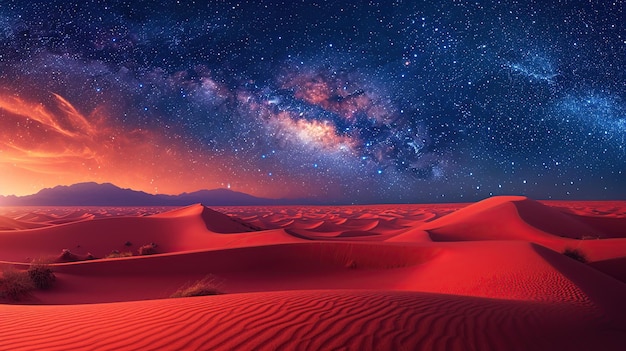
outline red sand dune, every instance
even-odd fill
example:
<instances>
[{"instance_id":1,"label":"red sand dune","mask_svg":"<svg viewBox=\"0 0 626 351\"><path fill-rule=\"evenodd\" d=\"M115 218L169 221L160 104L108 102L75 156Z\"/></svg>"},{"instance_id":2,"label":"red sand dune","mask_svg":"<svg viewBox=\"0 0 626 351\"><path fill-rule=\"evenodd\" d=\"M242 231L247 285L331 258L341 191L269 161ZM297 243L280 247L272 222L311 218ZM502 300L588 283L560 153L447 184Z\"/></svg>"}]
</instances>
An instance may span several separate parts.
<instances>
[{"instance_id":1,"label":"red sand dune","mask_svg":"<svg viewBox=\"0 0 626 351\"><path fill-rule=\"evenodd\" d=\"M46 226L46 224L44 224L9 218L0 215L0 230L14 230L27 229L38 228Z\"/></svg>"},{"instance_id":2,"label":"red sand dune","mask_svg":"<svg viewBox=\"0 0 626 351\"><path fill-rule=\"evenodd\" d=\"M0 350L282 350L622 350L626 334L626 202L538 202L522 197L496 197L473 204L402 205L331 207L235 207L212 209L196 205L155 214L155 209L118 208L104 209L5 209L0 212L0 267L26 269L33 258L56 260L65 248L79 258L91 253L95 260L51 264L57 279L52 289L36 291L19 302L0 299ZM223 295L168 299L179 287L209 275L216 277ZM590 262L584 264L561 253L566 249L579 249ZM138 256L139 246L156 242L156 255ZM133 257L102 258L114 250L133 252Z\"/></svg>"}]
</instances>

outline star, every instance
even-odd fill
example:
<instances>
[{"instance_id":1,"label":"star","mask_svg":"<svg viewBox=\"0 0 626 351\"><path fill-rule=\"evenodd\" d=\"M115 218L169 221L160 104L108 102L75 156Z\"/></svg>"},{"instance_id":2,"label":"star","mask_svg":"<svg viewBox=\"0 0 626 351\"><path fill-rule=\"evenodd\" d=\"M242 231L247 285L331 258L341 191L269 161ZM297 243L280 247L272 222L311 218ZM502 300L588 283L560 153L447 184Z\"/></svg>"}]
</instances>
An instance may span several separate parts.
<instances>
[{"instance_id":1,"label":"star","mask_svg":"<svg viewBox=\"0 0 626 351\"><path fill-rule=\"evenodd\" d=\"M10 1L0 9L0 154L1 195L25 195L46 187L82 181L100 181L149 192L174 193L224 187L264 197L317 197L332 203L475 201L491 195L518 193L536 198L607 199L626 193L622 170L626 168L626 97L623 19L619 2L584 3L575 8L559 3L544 9L529 3L517 3L397 2L383 9L379 3L307 2L163 2L149 7L106 0L93 3L56 1Z\"/></svg>"}]
</instances>

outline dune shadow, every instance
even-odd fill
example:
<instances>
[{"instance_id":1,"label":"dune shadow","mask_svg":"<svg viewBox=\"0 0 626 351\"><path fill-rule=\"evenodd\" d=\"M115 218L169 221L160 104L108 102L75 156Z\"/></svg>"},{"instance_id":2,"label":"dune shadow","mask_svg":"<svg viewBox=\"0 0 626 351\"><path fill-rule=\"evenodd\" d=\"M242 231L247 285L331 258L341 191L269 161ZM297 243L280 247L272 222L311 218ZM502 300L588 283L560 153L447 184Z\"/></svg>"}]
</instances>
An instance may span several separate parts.
<instances>
[{"instance_id":1,"label":"dune shadow","mask_svg":"<svg viewBox=\"0 0 626 351\"><path fill-rule=\"evenodd\" d=\"M532 247L538 255L577 286L594 304L602 308L603 312L618 325L625 326L621 331L626 331L626 297L626 284L584 263L579 262L564 255L537 244L532 244Z\"/></svg>"}]
</instances>

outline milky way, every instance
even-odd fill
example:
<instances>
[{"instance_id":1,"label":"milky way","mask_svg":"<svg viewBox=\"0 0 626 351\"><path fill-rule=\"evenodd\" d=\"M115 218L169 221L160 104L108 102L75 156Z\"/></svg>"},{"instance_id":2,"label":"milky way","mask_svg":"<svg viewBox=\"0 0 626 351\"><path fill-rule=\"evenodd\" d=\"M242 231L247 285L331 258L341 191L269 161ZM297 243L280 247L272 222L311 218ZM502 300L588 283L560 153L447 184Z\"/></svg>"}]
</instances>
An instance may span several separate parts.
<instances>
[{"instance_id":1,"label":"milky way","mask_svg":"<svg viewBox=\"0 0 626 351\"><path fill-rule=\"evenodd\" d=\"M623 1L563 1L547 6L535 2L395 1L269 1L171 2L105 1L3 1L0 5L0 194L31 194L44 187L96 180L153 193L170 193L224 187L266 197L307 197L330 203L472 201L498 194L520 194L542 199L596 199L623 198L626 193L626 26Z\"/></svg>"}]
</instances>

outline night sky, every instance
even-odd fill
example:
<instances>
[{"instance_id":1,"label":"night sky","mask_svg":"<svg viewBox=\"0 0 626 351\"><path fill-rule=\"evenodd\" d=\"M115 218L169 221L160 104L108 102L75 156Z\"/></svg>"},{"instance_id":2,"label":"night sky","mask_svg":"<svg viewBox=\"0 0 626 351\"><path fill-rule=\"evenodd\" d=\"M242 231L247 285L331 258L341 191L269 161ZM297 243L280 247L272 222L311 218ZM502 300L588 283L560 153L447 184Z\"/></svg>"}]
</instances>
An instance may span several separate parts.
<instances>
[{"instance_id":1,"label":"night sky","mask_svg":"<svg viewBox=\"0 0 626 351\"><path fill-rule=\"evenodd\" d=\"M224 187L264 197L310 197L330 203L465 202L502 194L524 195L537 199L626 199L626 4L622 1L190 1L1 1L0 9L0 194L32 194L45 187L88 181L106 182L151 193L176 193Z\"/></svg>"}]
</instances>

